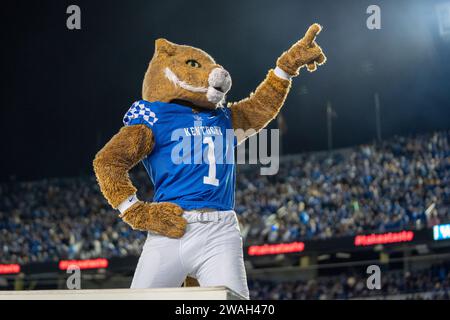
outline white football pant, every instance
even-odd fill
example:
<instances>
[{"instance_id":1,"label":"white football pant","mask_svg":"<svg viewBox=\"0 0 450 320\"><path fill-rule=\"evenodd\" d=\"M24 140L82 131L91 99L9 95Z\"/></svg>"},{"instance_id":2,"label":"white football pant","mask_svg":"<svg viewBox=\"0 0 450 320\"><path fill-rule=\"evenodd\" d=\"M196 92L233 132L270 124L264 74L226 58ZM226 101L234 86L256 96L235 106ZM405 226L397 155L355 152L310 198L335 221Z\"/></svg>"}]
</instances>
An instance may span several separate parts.
<instances>
[{"instance_id":1,"label":"white football pant","mask_svg":"<svg viewBox=\"0 0 450 320\"><path fill-rule=\"evenodd\" d=\"M201 212L193 210L184 212L183 216L188 222L186 232L182 238L174 239L149 232L132 281L131 288L149 288L180 287L187 275L196 278L201 286L226 286L249 300L249 294L245 269L244 265L242 239L235 211L219 211Z\"/></svg>"}]
</instances>

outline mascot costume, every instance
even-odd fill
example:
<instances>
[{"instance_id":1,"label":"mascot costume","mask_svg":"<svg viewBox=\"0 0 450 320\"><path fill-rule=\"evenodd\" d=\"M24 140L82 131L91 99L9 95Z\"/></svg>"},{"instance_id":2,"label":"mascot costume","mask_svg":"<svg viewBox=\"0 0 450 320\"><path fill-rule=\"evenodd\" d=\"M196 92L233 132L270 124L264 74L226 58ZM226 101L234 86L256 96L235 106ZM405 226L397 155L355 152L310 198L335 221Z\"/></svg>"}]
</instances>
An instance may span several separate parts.
<instances>
[{"instance_id":1,"label":"mascot costume","mask_svg":"<svg viewBox=\"0 0 450 320\"><path fill-rule=\"evenodd\" d=\"M275 69L270 70L265 79L249 97L237 102L225 104L225 96L231 87L231 75L209 55L202 50L189 46L175 44L163 39L156 40L155 51L144 77L142 91L142 100L135 102L124 116L124 125L96 155L93 166L101 191L112 207L120 211L120 217L135 230L148 231L148 236L145 243L130 288L180 287L186 277L196 279L201 286L226 286L248 299L249 295L243 258L242 240L236 215L234 211L235 163L226 160L227 156L233 158L235 146L263 128L278 114L290 89L292 77L296 77L303 66L312 72L327 60L314 38L322 30L320 25L312 24L304 37L278 58ZM139 201L136 196L136 190L129 178L128 171L141 161L154 185L154 198L152 203ZM225 139L229 131L233 132L232 139ZM178 156L181 143L183 155Z\"/></svg>"}]
</instances>

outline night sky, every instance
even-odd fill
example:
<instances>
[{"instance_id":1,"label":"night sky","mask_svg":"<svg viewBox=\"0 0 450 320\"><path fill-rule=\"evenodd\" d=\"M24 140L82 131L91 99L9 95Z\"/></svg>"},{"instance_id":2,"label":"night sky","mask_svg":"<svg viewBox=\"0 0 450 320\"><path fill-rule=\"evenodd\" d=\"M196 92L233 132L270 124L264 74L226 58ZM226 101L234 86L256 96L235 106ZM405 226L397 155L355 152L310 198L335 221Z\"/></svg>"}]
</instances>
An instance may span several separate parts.
<instances>
[{"instance_id":1,"label":"night sky","mask_svg":"<svg viewBox=\"0 0 450 320\"><path fill-rule=\"evenodd\" d=\"M342 147L371 142L375 137L374 92L380 94L383 137L450 128L450 43L440 36L435 4L447 1L413 0L366 1L275 1L263 0L227 1L78 1L3 1L1 13L1 64L2 76L0 118L1 141L0 180L8 180L12 176L24 180L48 177L92 174L92 160L95 154L122 125L121 119L133 101L140 99L143 76L154 49L154 39L164 37L179 44L188 44L204 49L232 74L233 85L227 101L241 100L255 89L281 53L302 36L311 23L318 22L325 27L317 40L328 57L328 63L313 74L304 71L294 80L291 93L282 112L287 122L288 131L283 141L285 154L327 149L326 104L329 100L338 116L334 120L334 147ZM81 30L71 31L66 28L66 9L71 3L81 7ZM366 26L366 9L371 3L381 6L381 30L369 30Z\"/></svg>"}]
</instances>

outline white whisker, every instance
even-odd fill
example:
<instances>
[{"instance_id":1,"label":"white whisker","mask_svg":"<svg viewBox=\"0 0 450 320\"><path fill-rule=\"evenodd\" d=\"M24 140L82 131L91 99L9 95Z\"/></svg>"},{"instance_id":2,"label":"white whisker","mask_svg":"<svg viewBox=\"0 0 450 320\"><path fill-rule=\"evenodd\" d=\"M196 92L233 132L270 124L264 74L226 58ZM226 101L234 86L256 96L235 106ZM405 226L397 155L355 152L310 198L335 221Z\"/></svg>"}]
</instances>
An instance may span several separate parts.
<instances>
[{"instance_id":1,"label":"white whisker","mask_svg":"<svg viewBox=\"0 0 450 320\"><path fill-rule=\"evenodd\" d=\"M178 86L186 90L193 92L199 92L206 93L209 89L204 87L199 87L193 86L179 79L175 73L167 67L165 69L165 76L173 83L177 86Z\"/></svg>"}]
</instances>

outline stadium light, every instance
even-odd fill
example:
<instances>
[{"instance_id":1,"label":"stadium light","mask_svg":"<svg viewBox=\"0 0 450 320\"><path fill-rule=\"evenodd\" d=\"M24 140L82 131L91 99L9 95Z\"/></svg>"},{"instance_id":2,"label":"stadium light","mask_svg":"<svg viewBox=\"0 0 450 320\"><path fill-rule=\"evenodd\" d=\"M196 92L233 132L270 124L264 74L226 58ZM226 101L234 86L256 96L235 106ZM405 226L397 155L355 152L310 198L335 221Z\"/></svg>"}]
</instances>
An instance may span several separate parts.
<instances>
[{"instance_id":1,"label":"stadium light","mask_svg":"<svg viewBox=\"0 0 450 320\"><path fill-rule=\"evenodd\" d=\"M441 37L445 39L450 40L450 2L445 2L447 3L441 3L436 5L436 12L438 19L439 26L439 30Z\"/></svg>"},{"instance_id":2,"label":"stadium light","mask_svg":"<svg viewBox=\"0 0 450 320\"><path fill-rule=\"evenodd\" d=\"M435 241L440 240L445 240L450 239L450 224L443 224L441 225L437 225L433 227L433 238Z\"/></svg>"},{"instance_id":3,"label":"stadium light","mask_svg":"<svg viewBox=\"0 0 450 320\"><path fill-rule=\"evenodd\" d=\"M21 270L21 269L20 265L16 264L0 264L0 274L18 274Z\"/></svg>"},{"instance_id":4,"label":"stadium light","mask_svg":"<svg viewBox=\"0 0 450 320\"><path fill-rule=\"evenodd\" d=\"M336 258L343 259L347 259L351 258L351 254L343 252L337 252L336 254Z\"/></svg>"},{"instance_id":5,"label":"stadium light","mask_svg":"<svg viewBox=\"0 0 450 320\"><path fill-rule=\"evenodd\" d=\"M324 255L319 255L317 258L318 261L324 261L329 259L332 257L328 254L322 254Z\"/></svg>"},{"instance_id":6,"label":"stadium light","mask_svg":"<svg viewBox=\"0 0 450 320\"><path fill-rule=\"evenodd\" d=\"M272 244L256 245L250 246L247 251L249 256L258 256L291 253L300 252L304 251L305 246L303 242L293 242L291 243Z\"/></svg>"},{"instance_id":7,"label":"stadium light","mask_svg":"<svg viewBox=\"0 0 450 320\"><path fill-rule=\"evenodd\" d=\"M87 269L100 269L107 268L109 263L107 259L101 258L97 258L99 259L76 260L61 260L59 263L59 269L62 270L66 270L71 266L77 266L80 270Z\"/></svg>"},{"instance_id":8,"label":"stadium light","mask_svg":"<svg viewBox=\"0 0 450 320\"><path fill-rule=\"evenodd\" d=\"M411 242L414 237L414 231L402 231L400 232L392 232L380 234L361 235L357 235L354 239L354 246L366 246L377 245L397 243L406 242Z\"/></svg>"}]
</instances>

